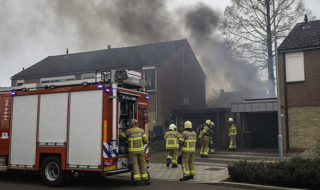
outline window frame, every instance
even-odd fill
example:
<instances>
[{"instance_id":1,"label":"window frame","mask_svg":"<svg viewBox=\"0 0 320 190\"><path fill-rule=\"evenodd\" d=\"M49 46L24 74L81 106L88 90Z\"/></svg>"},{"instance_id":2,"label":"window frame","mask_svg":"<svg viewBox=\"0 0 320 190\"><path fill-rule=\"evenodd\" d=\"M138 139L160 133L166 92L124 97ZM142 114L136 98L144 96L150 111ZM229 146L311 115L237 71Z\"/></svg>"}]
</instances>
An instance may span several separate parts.
<instances>
[{"instance_id":1,"label":"window frame","mask_svg":"<svg viewBox=\"0 0 320 190\"><path fill-rule=\"evenodd\" d=\"M154 89L148 89L147 87L147 92L156 92L157 90L157 71L155 66L152 66L148 67L144 67L142 68L145 79L147 80L146 76L146 72L144 71L149 70L154 70Z\"/></svg>"},{"instance_id":2,"label":"window frame","mask_svg":"<svg viewBox=\"0 0 320 190\"><path fill-rule=\"evenodd\" d=\"M49 77L40 78L40 84L48 84L62 82L77 80L75 79L75 75L65 75L65 76Z\"/></svg>"},{"instance_id":3,"label":"window frame","mask_svg":"<svg viewBox=\"0 0 320 190\"><path fill-rule=\"evenodd\" d=\"M95 79L96 78L96 74L94 73L82 73L81 76L81 80ZM93 78L88 78L91 77Z\"/></svg>"},{"instance_id":4,"label":"window frame","mask_svg":"<svg viewBox=\"0 0 320 190\"><path fill-rule=\"evenodd\" d=\"M285 56L285 82L288 83L298 83L305 82L306 79L305 70L304 52L302 51L298 52L294 52L286 53ZM289 59L294 57L300 59L298 63L300 65L302 69L302 71L298 70L299 72L303 72L300 74L304 75L302 77L303 79L290 79L288 80L289 73L291 70L287 68L291 68L290 67L290 62L288 62ZM298 64L296 63L291 63L292 64Z\"/></svg>"},{"instance_id":5,"label":"window frame","mask_svg":"<svg viewBox=\"0 0 320 190\"><path fill-rule=\"evenodd\" d=\"M18 79L20 80L16 80L16 86L23 86L25 84L25 80L23 79Z\"/></svg>"}]
</instances>

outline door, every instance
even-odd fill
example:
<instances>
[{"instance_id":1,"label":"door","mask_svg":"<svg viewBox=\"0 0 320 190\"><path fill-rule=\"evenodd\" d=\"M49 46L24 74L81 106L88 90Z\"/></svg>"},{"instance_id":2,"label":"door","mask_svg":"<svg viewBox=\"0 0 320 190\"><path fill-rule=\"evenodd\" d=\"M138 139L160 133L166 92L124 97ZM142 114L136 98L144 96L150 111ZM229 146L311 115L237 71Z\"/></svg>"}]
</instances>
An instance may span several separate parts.
<instances>
[{"instance_id":1,"label":"door","mask_svg":"<svg viewBox=\"0 0 320 190\"><path fill-rule=\"evenodd\" d=\"M70 98L70 121L69 132L68 145L68 168L98 169L101 164L101 152L102 136L101 132L102 128L102 90L91 90L93 91L88 91L72 92Z\"/></svg>"},{"instance_id":2,"label":"door","mask_svg":"<svg viewBox=\"0 0 320 190\"><path fill-rule=\"evenodd\" d=\"M248 117L248 125L249 131L253 132L252 133L253 145L254 148L277 148L278 144L277 135L278 137L278 131L277 114L275 113L258 113L250 114L249 112Z\"/></svg>"},{"instance_id":3,"label":"door","mask_svg":"<svg viewBox=\"0 0 320 190\"><path fill-rule=\"evenodd\" d=\"M10 163L11 168L35 168L36 143L37 120L38 106L38 95L29 95L27 96L15 96L13 100L12 126L11 133Z\"/></svg>"}]
</instances>

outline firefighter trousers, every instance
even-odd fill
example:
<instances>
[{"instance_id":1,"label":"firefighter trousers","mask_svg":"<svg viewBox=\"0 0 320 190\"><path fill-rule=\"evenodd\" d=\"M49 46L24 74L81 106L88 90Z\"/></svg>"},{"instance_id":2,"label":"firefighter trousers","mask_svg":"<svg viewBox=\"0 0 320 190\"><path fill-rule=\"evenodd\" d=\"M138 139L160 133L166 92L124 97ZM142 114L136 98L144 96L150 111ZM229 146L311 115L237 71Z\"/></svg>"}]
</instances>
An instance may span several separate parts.
<instances>
[{"instance_id":1,"label":"firefighter trousers","mask_svg":"<svg viewBox=\"0 0 320 190\"><path fill-rule=\"evenodd\" d=\"M230 139L229 149L236 149L237 148L236 143L236 135L232 135L231 134Z\"/></svg>"},{"instance_id":2,"label":"firefighter trousers","mask_svg":"<svg viewBox=\"0 0 320 190\"><path fill-rule=\"evenodd\" d=\"M142 153L129 153L129 159L132 166L132 170L133 176L134 181L147 180L148 180L148 175L145 162L145 155L142 151Z\"/></svg>"},{"instance_id":3,"label":"firefighter trousers","mask_svg":"<svg viewBox=\"0 0 320 190\"><path fill-rule=\"evenodd\" d=\"M214 138L210 137L209 149L209 153L214 153L214 150L213 139Z\"/></svg>"},{"instance_id":4,"label":"firefighter trousers","mask_svg":"<svg viewBox=\"0 0 320 190\"><path fill-rule=\"evenodd\" d=\"M203 136L200 140L201 145L200 154L200 155L204 155L207 156L209 151L209 136Z\"/></svg>"},{"instance_id":5,"label":"firefighter trousers","mask_svg":"<svg viewBox=\"0 0 320 190\"><path fill-rule=\"evenodd\" d=\"M177 164L178 150L179 149L167 149L168 154L167 159L170 159L172 163L173 164Z\"/></svg>"},{"instance_id":6,"label":"firefighter trousers","mask_svg":"<svg viewBox=\"0 0 320 190\"><path fill-rule=\"evenodd\" d=\"M193 175L191 176L195 175L195 170L194 161L195 153L193 152L182 152L182 164L183 176L188 176Z\"/></svg>"}]
</instances>

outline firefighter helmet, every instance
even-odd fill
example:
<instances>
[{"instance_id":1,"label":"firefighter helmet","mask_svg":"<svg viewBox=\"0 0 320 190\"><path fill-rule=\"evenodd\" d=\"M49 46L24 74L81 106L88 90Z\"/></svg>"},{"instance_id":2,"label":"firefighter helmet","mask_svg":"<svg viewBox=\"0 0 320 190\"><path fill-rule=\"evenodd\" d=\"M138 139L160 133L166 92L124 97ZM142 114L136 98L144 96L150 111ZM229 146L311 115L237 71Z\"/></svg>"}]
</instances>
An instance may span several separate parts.
<instances>
[{"instance_id":1,"label":"firefighter helmet","mask_svg":"<svg viewBox=\"0 0 320 190\"><path fill-rule=\"evenodd\" d=\"M204 122L208 125L212 124L211 123L211 119L210 121L209 119Z\"/></svg>"},{"instance_id":2,"label":"firefighter helmet","mask_svg":"<svg viewBox=\"0 0 320 190\"><path fill-rule=\"evenodd\" d=\"M229 117L228 120L228 122L232 122L233 123L234 122L233 118Z\"/></svg>"},{"instance_id":3,"label":"firefighter helmet","mask_svg":"<svg viewBox=\"0 0 320 190\"><path fill-rule=\"evenodd\" d=\"M215 125L214 122L210 122L212 123L210 125L214 126Z\"/></svg>"},{"instance_id":4,"label":"firefighter helmet","mask_svg":"<svg viewBox=\"0 0 320 190\"><path fill-rule=\"evenodd\" d=\"M169 130L174 131L176 129L176 125L174 124L170 124L169 129Z\"/></svg>"},{"instance_id":5,"label":"firefighter helmet","mask_svg":"<svg viewBox=\"0 0 320 190\"><path fill-rule=\"evenodd\" d=\"M184 129L190 128L191 130L192 126L192 123L190 121L186 121L184 124Z\"/></svg>"}]
</instances>

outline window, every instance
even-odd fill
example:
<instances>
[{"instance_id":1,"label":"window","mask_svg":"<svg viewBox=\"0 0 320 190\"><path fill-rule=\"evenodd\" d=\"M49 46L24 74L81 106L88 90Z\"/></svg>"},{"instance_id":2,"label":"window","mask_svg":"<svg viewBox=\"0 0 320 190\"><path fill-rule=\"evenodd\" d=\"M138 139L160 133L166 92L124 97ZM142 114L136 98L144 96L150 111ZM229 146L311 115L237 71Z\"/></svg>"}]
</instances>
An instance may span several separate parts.
<instances>
[{"instance_id":1,"label":"window","mask_svg":"<svg viewBox=\"0 0 320 190\"><path fill-rule=\"evenodd\" d=\"M81 78L82 80L89 79L95 79L95 73L83 73L85 74L81 74Z\"/></svg>"},{"instance_id":2,"label":"window","mask_svg":"<svg viewBox=\"0 0 320 190\"><path fill-rule=\"evenodd\" d=\"M146 89L153 91L157 90L156 89L156 72L155 67L151 67L149 68L143 68L143 69L145 73L145 77L146 79L149 83L150 84L148 88Z\"/></svg>"},{"instance_id":3,"label":"window","mask_svg":"<svg viewBox=\"0 0 320 190\"><path fill-rule=\"evenodd\" d=\"M303 52L300 52L296 53L287 53L286 56L286 82L298 82L303 81L305 80L304 65L304 56Z\"/></svg>"},{"instance_id":4,"label":"window","mask_svg":"<svg viewBox=\"0 0 320 190\"><path fill-rule=\"evenodd\" d=\"M55 77L41 78L40 81L41 84L55 83L60 82L70 81L75 80L75 76L73 75L69 75L71 76L65 76Z\"/></svg>"},{"instance_id":5,"label":"window","mask_svg":"<svg viewBox=\"0 0 320 190\"><path fill-rule=\"evenodd\" d=\"M22 86L24 84L24 80L17 80L16 82L16 86Z\"/></svg>"}]
</instances>

